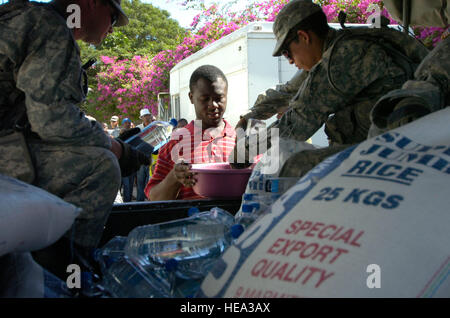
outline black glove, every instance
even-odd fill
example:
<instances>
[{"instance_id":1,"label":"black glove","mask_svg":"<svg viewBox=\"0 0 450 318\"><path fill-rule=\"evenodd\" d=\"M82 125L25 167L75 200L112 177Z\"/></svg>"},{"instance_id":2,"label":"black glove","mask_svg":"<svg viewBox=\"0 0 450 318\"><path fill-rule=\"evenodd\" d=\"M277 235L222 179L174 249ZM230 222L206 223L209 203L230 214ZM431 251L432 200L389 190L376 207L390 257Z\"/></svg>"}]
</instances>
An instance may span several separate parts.
<instances>
[{"instance_id":1,"label":"black glove","mask_svg":"<svg viewBox=\"0 0 450 318\"><path fill-rule=\"evenodd\" d=\"M138 171L141 165L150 165L151 161L144 153L134 148L130 145L126 143L119 139L115 139L120 143L122 147L122 155L119 161L122 177L126 177L129 176L135 172Z\"/></svg>"},{"instance_id":2,"label":"black glove","mask_svg":"<svg viewBox=\"0 0 450 318\"><path fill-rule=\"evenodd\" d=\"M394 129L411 122L431 113L430 109L427 106L426 102L421 98L412 96L403 99L394 107L392 111L387 118L387 129Z\"/></svg>"},{"instance_id":3,"label":"black glove","mask_svg":"<svg viewBox=\"0 0 450 318\"><path fill-rule=\"evenodd\" d=\"M132 128L124 131L116 138L119 139L123 141L125 141L131 137L141 132L140 128L135 127L137 128Z\"/></svg>"}]
</instances>

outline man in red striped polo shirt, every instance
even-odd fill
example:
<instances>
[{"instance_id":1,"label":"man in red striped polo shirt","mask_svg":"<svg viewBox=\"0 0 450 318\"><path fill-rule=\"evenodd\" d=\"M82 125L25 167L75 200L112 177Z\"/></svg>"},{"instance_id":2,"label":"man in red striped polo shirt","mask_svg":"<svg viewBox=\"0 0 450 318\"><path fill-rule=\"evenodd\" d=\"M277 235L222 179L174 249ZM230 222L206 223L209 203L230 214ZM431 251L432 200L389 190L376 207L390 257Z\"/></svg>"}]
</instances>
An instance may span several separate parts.
<instances>
[{"instance_id":1,"label":"man in red striped polo shirt","mask_svg":"<svg viewBox=\"0 0 450 318\"><path fill-rule=\"evenodd\" d=\"M203 65L195 70L190 79L190 89L189 96L191 103L195 106L196 119L184 127L175 131L172 135L171 140L164 146L160 150L154 173L146 187L145 192L148 198L153 201L183 199L194 199L203 198L195 193L192 188L195 183L194 175L190 169L190 164L199 163L226 162L235 145L236 132L230 124L223 119L227 103L227 93L228 85L226 77L222 71L213 65Z\"/></svg>"}]
</instances>

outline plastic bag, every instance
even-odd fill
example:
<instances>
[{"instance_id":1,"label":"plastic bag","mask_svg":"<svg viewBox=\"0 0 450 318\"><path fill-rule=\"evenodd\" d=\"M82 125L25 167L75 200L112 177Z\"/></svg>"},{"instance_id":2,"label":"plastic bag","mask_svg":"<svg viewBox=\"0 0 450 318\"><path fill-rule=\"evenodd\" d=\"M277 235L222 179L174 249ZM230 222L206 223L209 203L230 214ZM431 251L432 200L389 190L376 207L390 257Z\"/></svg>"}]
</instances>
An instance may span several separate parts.
<instances>
[{"instance_id":1,"label":"plastic bag","mask_svg":"<svg viewBox=\"0 0 450 318\"><path fill-rule=\"evenodd\" d=\"M7 176L0 175L0 256L12 252L21 252L37 250L45 247L55 242L70 228L81 209L41 189Z\"/></svg>"}]
</instances>

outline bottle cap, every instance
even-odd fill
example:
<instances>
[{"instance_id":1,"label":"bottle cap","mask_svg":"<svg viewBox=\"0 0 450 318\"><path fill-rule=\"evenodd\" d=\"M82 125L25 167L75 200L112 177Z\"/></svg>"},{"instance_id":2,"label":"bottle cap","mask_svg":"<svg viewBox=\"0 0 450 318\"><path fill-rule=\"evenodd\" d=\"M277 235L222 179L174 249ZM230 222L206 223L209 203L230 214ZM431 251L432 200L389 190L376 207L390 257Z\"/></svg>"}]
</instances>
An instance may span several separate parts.
<instances>
[{"instance_id":1,"label":"bottle cap","mask_svg":"<svg viewBox=\"0 0 450 318\"><path fill-rule=\"evenodd\" d=\"M243 205L242 206L242 212L245 213L251 213L253 211L254 207L253 205L249 204L245 204Z\"/></svg>"},{"instance_id":2,"label":"bottle cap","mask_svg":"<svg viewBox=\"0 0 450 318\"><path fill-rule=\"evenodd\" d=\"M92 272L82 271L81 274L81 279L82 285L86 286L86 284L92 284L92 276L93 278Z\"/></svg>"},{"instance_id":3,"label":"bottle cap","mask_svg":"<svg viewBox=\"0 0 450 318\"><path fill-rule=\"evenodd\" d=\"M256 194L252 194L246 193L248 194L244 194L243 200L253 200Z\"/></svg>"},{"instance_id":4,"label":"bottle cap","mask_svg":"<svg viewBox=\"0 0 450 318\"><path fill-rule=\"evenodd\" d=\"M187 213L189 217L195 214L200 212L199 208L195 207L190 207L192 208L189 208Z\"/></svg>"},{"instance_id":5,"label":"bottle cap","mask_svg":"<svg viewBox=\"0 0 450 318\"><path fill-rule=\"evenodd\" d=\"M274 193L278 193L279 191L279 179L272 179L271 182L271 192Z\"/></svg>"},{"instance_id":6,"label":"bottle cap","mask_svg":"<svg viewBox=\"0 0 450 318\"><path fill-rule=\"evenodd\" d=\"M244 227L240 224L233 224L235 225L231 226L230 231L232 238L236 239L237 238L244 232Z\"/></svg>"},{"instance_id":7,"label":"bottle cap","mask_svg":"<svg viewBox=\"0 0 450 318\"><path fill-rule=\"evenodd\" d=\"M176 270L178 265L178 261L177 260L172 258L172 259L167 260L164 264L166 271L170 272Z\"/></svg>"}]
</instances>

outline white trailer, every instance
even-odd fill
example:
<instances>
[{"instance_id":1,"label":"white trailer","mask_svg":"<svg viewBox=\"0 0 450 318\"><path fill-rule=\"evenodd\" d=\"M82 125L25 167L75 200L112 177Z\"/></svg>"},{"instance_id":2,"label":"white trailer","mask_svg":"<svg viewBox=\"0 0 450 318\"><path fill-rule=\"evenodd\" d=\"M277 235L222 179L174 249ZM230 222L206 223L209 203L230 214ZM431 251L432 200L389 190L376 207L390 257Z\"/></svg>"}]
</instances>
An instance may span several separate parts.
<instances>
[{"instance_id":1,"label":"white trailer","mask_svg":"<svg viewBox=\"0 0 450 318\"><path fill-rule=\"evenodd\" d=\"M177 64L170 72L170 87L171 107L167 117L184 118L190 121L195 119L194 107L190 102L188 95L189 91L189 79L194 70L201 65L209 64L217 66L224 72L228 80L228 102L224 118L233 126L237 123L240 115L248 111L253 105L258 95L270 88L288 81L298 70L294 65L290 65L285 57L273 57L272 54L276 41L272 30L273 22L253 22L204 48ZM313 143L322 146L328 146L327 139L322 127L312 138ZM266 121L267 126L275 120L275 116Z\"/></svg>"}]
</instances>

